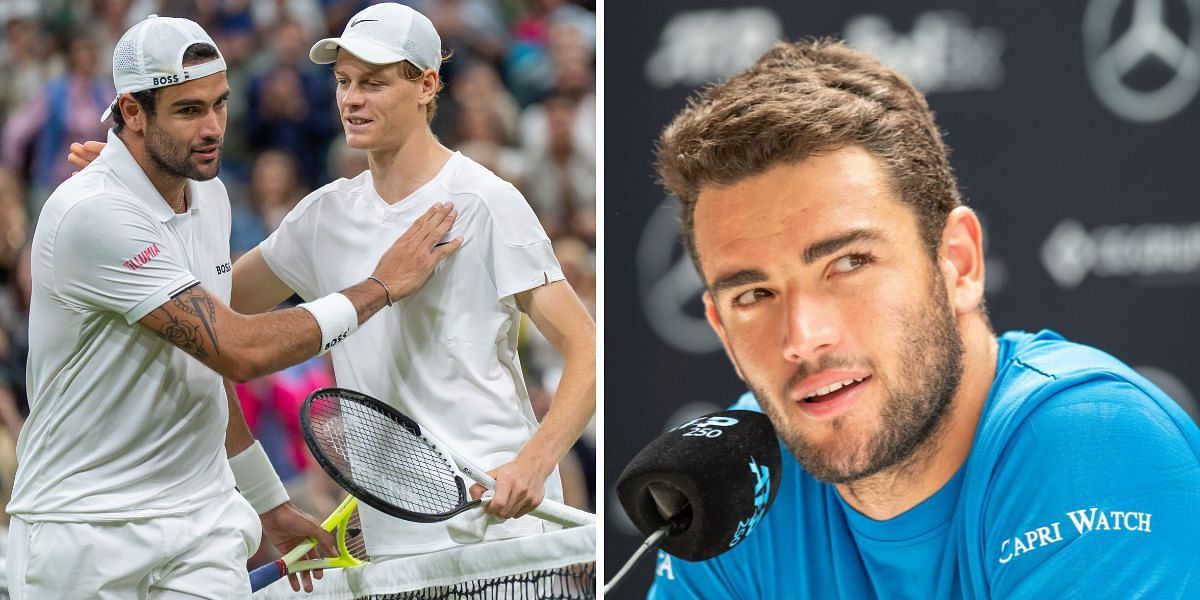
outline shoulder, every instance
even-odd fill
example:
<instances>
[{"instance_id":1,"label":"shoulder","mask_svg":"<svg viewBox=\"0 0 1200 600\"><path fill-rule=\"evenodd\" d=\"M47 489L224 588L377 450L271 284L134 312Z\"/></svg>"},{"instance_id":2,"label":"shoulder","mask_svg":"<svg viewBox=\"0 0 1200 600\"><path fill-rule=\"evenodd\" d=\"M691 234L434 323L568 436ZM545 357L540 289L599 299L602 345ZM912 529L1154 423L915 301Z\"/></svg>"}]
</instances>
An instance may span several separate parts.
<instances>
[{"instance_id":1,"label":"shoulder","mask_svg":"<svg viewBox=\"0 0 1200 600\"><path fill-rule=\"evenodd\" d=\"M359 194L370 185L369 172L365 171L357 176L349 179L342 178L329 183L313 191L306 196L288 213L283 222L293 224L308 219L312 219L331 203L338 203L349 195Z\"/></svg>"},{"instance_id":2,"label":"shoulder","mask_svg":"<svg viewBox=\"0 0 1200 600\"><path fill-rule=\"evenodd\" d=\"M1049 482L1069 496L1073 492L1116 495L1134 491L1153 479L1162 492L1183 481L1200 482L1200 429L1174 401L1131 368L1097 349L1060 340L1040 340L1018 352L1003 376L1012 384L1005 397L996 398L985 412L970 459L975 477L986 476L990 486L1006 490L1005 495L1039 491Z\"/></svg>"},{"instance_id":3,"label":"shoulder","mask_svg":"<svg viewBox=\"0 0 1200 600\"><path fill-rule=\"evenodd\" d=\"M462 154L455 154L452 158L451 171L443 184L446 191L454 197L466 197L479 203L490 213L502 212L515 205L529 205L514 185L496 175L485 167Z\"/></svg>"},{"instance_id":4,"label":"shoulder","mask_svg":"<svg viewBox=\"0 0 1200 600\"><path fill-rule=\"evenodd\" d=\"M1034 336L1026 335L1019 339L1008 361L999 366L992 399L985 413L985 431L989 426L1018 428L1028 426L1067 433L1071 430L1082 431L1108 424L1114 412L1129 417L1140 415L1140 421L1161 429L1171 423L1170 429L1190 435L1197 428L1175 402L1156 386L1118 359L1094 347L1067 341L1051 332L1043 332Z\"/></svg>"}]
</instances>

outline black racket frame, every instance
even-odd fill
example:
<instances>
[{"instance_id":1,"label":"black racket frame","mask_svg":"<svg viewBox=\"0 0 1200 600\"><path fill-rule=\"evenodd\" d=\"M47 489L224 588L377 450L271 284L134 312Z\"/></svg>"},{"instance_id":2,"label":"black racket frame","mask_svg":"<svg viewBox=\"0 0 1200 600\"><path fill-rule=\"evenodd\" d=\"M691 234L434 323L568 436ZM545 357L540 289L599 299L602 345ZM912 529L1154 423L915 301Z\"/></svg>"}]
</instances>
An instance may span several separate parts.
<instances>
[{"instance_id":1,"label":"black racket frame","mask_svg":"<svg viewBox=\"0 0 1200 600\"><path fill-rule=\"evenodd\" d=\"M480 500L468 500L466 485L461 476L454 474L459 496L459 506L451 511L439 513L419 513L396 506L357 484L341 472L325 454L318 443L311 422L311 404L315 398L332 396L360 404L386 417L419 437L429 440L422 432L418 423L398 410L368 395L344 388L328 387L315 390L304 401L300 410L300 421L302 436L317 462L328 475L341 487L360 501L384 513L404 520L423 523L432 523L445 521L480 504ZM441 448L434 444L430 444L441 452Z\"/></svg>"}]
</instances>

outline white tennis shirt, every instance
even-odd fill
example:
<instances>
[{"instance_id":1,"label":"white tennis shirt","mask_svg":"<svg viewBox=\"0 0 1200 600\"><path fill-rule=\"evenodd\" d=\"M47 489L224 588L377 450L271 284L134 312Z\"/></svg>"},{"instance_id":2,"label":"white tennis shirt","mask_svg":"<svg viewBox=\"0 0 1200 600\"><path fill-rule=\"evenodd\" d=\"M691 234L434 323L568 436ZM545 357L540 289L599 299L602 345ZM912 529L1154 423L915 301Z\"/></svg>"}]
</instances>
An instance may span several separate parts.
<instances>
[{"instance_id":1,"label":"white tennis shirt","mask_svg":"<svg viewBox=\"0 0 1200 600\"><path fill-rule=\"evenodd\" d=\"M229 262L230 207L226 191L220 180L187 183L190 211L177 215L169 208L119 138L110 131L107 146L93 163L58 187L41 212L32 246L33 293L30 312L28 380L31 412L17 446L19 464L9 512L26 520L101 521L185 513L234 487L223 446L228 412L222 378L197 360L136 322L198 280L209 293L228 303L231 285Z\"/></svg>"},{"instance_id":2,"label":"white tennis shirt","mask_svg":"<svg viewBox=\"0 0 1200 600\"><path fill-rule=\"evenodd\" d=\"M463 236L463 246L439 265L420 291L381 311L331 351L338 384L390 403L487 470L512 460L537 428L517 354L520 313L512 295L564 278L547 236L527 202L513 186L457 152L434 178L405 199L389 206L376 192L370 172L332 182L304 198L260 248L263 257L275 275L308 301L359 283L372 273L382 255L433 203L451 201L460 213L445 240ZM454 546L443 525L415 524L382 515L360 503L368 550L375 556L426 552ZM489 528L488 540L542 532L543 521L527 517ZM556 470L546 482L546 497L562 501L561 484Z\"/></svg>"}]
</instances>

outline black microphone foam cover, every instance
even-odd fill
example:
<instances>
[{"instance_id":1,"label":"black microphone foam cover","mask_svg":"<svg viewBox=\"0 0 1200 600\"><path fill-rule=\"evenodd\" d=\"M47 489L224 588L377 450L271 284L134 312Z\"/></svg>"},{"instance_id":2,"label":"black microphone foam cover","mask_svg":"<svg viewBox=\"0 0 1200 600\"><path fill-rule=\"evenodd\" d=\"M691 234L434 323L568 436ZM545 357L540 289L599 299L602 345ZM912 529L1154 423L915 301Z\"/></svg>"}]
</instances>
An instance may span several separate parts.
<instances>
[{"instance_id":1,"label":"black microphone foam cover","mask_svg":"<svg viewBox=\"0 0 1200 600\"><path fill-rule=\"evenodd\" d=\"M707 560L736 546L763 517L777 493L780 475L781 455L777 438L769 419L759 412L731 410L711 414L692 420L661 435L640 451L623 471L616 483L618 497L626 513L641 532L648 536L672 519L673 525L660 547L669 554L688 561Z\"/></svg>"}]
</instances>

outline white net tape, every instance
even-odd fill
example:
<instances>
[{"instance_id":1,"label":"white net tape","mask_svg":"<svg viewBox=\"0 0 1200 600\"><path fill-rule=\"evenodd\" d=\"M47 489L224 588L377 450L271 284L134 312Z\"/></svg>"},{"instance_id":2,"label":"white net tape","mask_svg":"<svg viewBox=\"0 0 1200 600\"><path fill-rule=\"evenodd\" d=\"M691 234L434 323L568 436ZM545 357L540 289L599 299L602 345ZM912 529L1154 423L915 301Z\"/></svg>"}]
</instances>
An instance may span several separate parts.
<instances>
[{"instance_id":1,"label":"white net tape","mask_svg":"<svg viewBox=\"0 0 1200 600\"><path fill-rule=\"evenodd\" d=\"M381 561L344 570L326 570L323 579L314 581L314 593L306 594L293 592L287 580L281 580L254 595L254 600L284 599L327 600L365 599L378 600L428 598L464 600L477 598L514 599L595 598L596 524L520 538L468 545L426 555Z\"/></svg>"}]
</instances>

